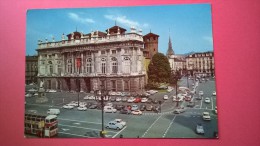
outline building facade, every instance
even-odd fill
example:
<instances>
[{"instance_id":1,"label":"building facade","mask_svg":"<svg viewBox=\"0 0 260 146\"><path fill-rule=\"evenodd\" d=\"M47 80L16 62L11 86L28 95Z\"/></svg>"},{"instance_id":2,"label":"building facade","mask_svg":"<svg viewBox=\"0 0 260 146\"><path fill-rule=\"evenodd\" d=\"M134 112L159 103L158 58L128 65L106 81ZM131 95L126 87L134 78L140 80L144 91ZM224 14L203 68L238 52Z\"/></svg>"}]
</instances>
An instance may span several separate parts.
<instances>
[{"instance_id":1,"label":"building facade","mask_svg":"<svg viewBox=\"0 0 260 146\"><path fill-rule=\"evenodd\" d=\"M26 84L35 83L37 83L38 66L38 56L26 56L26 61L25 76L25 80Z\"/></svg>"},{"instance_id":2,"label":"building facade","mask_svg":"<svg viewBox=\"0 0 260 146\"><path fill-rule=\"evenodd\" d=\"M144 47L143 37L140 30L138 33L135 29L131 28L131 30L128 34L125 29L118 26L114 26L106 30L106 32L97 31L86 34L76 31L67 35L67 40L63 33L62 40L58 41L53 40L49 42L48 40L38 42L38 67L39 71L38 76L39 82L43 82L45 89L52 89L64 91L77 91L77 82L80 81L80 91L91 92L89 91L100 90L102 84L106 90L111 91L140 92L144 91L145 81L145 72L143 52Z\"/></svg>"},{"instance_id":3,"label":"building facade","mask_svg":"<svg viewBox=\"0 0 260 146\"><path fill-rule=\"evenodd\" d=\"M186 57L186 64L188 73L193 76L194 75L210 76L214 76L215 74L214 56L214 53L212 52L205 52L201 53L195 53L190 55Z\"/></svg>"}]
</instances>

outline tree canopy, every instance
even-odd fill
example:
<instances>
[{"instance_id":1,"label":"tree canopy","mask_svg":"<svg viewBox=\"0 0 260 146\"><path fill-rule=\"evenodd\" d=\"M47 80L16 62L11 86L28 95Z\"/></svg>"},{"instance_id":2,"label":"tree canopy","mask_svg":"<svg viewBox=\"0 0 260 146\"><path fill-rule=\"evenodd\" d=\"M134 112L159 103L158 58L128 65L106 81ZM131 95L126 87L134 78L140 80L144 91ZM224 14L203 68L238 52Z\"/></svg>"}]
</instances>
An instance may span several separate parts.
<instances>
[{"instance_id":1,"label":"tree canopy","mask_svg":"<svg viewBox=\"0 0 260 146\"><path fill-rule=\"evenodd\" d=\"M167 57L163 54L162 53L158 53L153 56L151 61L148 67L148 83L153 84L165 83L169 83L170 81L171 71L170 64Z\"/></svg>"}]
</instances>

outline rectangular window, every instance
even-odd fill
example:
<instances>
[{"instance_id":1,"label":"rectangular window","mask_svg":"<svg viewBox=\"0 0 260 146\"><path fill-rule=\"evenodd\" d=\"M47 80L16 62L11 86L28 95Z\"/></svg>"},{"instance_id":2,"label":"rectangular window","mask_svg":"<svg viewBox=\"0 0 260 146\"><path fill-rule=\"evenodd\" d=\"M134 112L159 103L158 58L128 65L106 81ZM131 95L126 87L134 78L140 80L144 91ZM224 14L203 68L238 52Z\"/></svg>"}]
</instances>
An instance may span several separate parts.
<instances>
[{"instance_id":1,"label":"rectangular window","mask_svg":"<svg viewBox=\"0 0 260 146\"><path fill-rule=\"evenodd\" d=\"M112 90L115 91L116 91L116 81L115 80L111 81L112 83Z\"/></svg>"},{"instance_id":2,"label":"rectangular window","mask_svg":"<svg viewBox=\"0 0 260 146\"><path fill-rule=\"evenodd\" d=\"M101 51L102 56L103 55L106 54L106 51Z\"/></svg>"},{"instance_id":3,"label":"rectangular window","mask_svg":"<svg viewBox=\"0 0 260 146\"><path fill-rule=\"evenodd\" d=\"M129 81L124 81L124 89L125 91L129 91Z\"/></svg>"},{"instance_id":4,"label":"rectangular window","mask_svg":"<svg viewBox=\"0 0 260 146\"><path fill-rule=\"evenodd\" d=\"M61 75L61 71L62 71L61 65L58 65L58 75Z\"/></svg>"},{"instance_id":5,"label":"rectangular window","mask_svg":"<svg viewBox=\"0 0 260 146\"><path fill-rule=\"evenodd\" d=\"M112 65L112 73L117 73L118 69L117 62L113 62Z\"/></svg>"},{"instance_id":6,"label":"rectangular window","mask_svg":"<svg viewBox=\"0 0 260 146\"><path fill-rule=\"evenodd\" d=\"M106 72L106 63L101 63L101 69L103 74L107 73Z\"/></svg>"},{"instance_id":7,"label":"rectangular window","mask_svg":"<svg viewBox=\"0 0 260 146\"><path fill-rule=\"evenodd\" d=\"M88 55L91 55L91 52L89 51L88 50L86 54Z\"/></svg>"},{"instance_id":8,"label":"rectangular window","mask_svg":"<svg viewBox=\"0 0 260 146\"><path fill-rule=\"evenodd\" d=\"M116 50L112 50L112 54L116 54Z\"/></svg>"}]
</instances>

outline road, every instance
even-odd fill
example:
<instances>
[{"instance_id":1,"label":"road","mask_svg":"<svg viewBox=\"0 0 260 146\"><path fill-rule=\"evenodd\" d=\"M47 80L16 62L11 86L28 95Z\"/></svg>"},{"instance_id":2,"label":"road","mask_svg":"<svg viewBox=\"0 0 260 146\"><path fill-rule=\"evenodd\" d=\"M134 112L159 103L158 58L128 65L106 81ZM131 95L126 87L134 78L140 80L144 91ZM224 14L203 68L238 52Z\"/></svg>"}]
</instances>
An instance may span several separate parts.
<instances>
[{"instance_id":1,"label":"road","mask_svg":"<svg viewBox=\"0 0 260 146\"><path fill-rule=\"evenodd\" d=\"M172 95L175 95L175 91L168 93L158 93L151 96L151 98L163 101L163 95L168 94L170 98L162 103L162 113L157 113L146 111L141 116L133 115L128 115L116 113L104 113L104 124L108 123L108 122L117 118L123 119L128 124L124 128L118 131L116 130L106 129L106 137L113 138L119 138L121 134L125 138L202 138L213 138L214 131L217 131L217 116L214 112L216 104L216 96L212 96L212 92L215 91L215 83L214 79L200 83L197 87L195 91L204 91L204 95L202 100L191 99L195 102L195 107L191 108L187 107L185 112L180 114L173 114L173 111L176 107L176 103L172 101ZM26 112L33 110L36 110L40 114L45 114L49 108L59 108L62 113L58 116L59 128L59 133L58 137L63 138L74 138L76 137L93 138L99 137L99 131L101 131L102 124L101 119L101 110L93 109L89 109L86 111L78 111L75 109L70 110L61 108L63 105L72 101L77 101L77 93L47 93L48 101L49 102L38 104L34 102L36 97L26 98L26 104L25 108ZM199 135L195 133L195 128L198 122L204 126L205 134L203 135ZM211 116L211 121L204 121L202 118L202 113L207 110ZM187 86L187 79L185 77L179 81L179 86ZM208 104L203 101L205 97L211 98L211 103ZM186 107L187 103L188 102L185 101L178 103L182 106ZM80 93L79 99L82 100L86 93ZM191 89L192 87L193 80L188 80ZM196 93L195 97L198 96Z\"/></svg>"}]
</instances>

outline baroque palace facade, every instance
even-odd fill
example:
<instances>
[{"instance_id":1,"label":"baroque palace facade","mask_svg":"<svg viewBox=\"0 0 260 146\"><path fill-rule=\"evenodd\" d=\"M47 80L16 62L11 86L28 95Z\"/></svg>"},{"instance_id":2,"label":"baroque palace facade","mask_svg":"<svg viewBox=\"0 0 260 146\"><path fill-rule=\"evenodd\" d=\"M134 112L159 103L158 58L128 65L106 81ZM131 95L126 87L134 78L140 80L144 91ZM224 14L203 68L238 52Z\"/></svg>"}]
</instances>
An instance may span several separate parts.
<instances>
[{"instance_id":1,"label":"baroque palace facade","mask_svg":"<svg viewBox=\"0 0 260 146\"><path fill-rule=\"evenodd\" d=\"M80 91L88 92L96 90L100 90L102 84L106 90L111 91L140 92L144 91L145 81L145 75L146 73L144 65L144 58L143 56L144 44L142 32L131 27L131 32L127 33L125 29L115 25L104 32L96 31L86 34L76 31L68 34L66 39L63 33L61 41L54 41L54 37L52 41L45 40L44 42L39 40L37 49L38 53L38 82L42 82L45 89L51 89L63 91L77 91L78 89L77 83L79 80L80 87Z\"/></svg>"}]
</instances>

